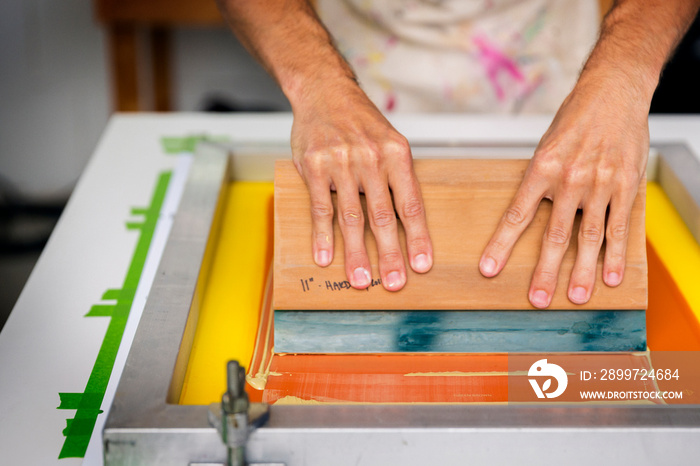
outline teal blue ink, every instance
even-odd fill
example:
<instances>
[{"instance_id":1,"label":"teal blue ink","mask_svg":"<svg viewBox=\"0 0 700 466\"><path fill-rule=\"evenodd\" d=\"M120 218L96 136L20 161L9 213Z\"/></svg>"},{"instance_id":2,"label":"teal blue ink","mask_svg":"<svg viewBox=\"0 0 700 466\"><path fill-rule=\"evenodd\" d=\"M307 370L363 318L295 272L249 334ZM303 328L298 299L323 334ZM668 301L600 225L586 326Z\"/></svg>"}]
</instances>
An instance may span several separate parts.
<instances>
[{"instance_id":1,"label":"teal blue ink","mask_svg":"<svg viewBox=\"0 0 700 466\"><path fill-rule=\"evenodd\" d=\"M274 349L280 353L387 353L410 352L453 353L619 351L644 351L646 347L646 333L645 310L599 310L450 311L276 311L274 315Z\"/></svg>"}]
</instances>

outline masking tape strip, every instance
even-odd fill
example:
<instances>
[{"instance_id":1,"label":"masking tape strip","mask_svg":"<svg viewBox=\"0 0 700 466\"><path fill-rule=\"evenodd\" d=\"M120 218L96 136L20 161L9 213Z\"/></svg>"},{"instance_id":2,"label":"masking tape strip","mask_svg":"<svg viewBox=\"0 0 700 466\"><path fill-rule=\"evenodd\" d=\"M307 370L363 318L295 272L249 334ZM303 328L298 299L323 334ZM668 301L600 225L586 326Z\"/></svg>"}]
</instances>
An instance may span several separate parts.
<instances>
[{"instance_id":1,"label":"masking tape strip","mask_svg":"<svg viewBox=\"0 0 700 466\"><path fill-rule=\"evenodd\" d=\"M161 138L161 145L163 150L166 154L173 155L184 153L194 153L198 143L202 141L221 142L229 140L230 139L226 136L191 135L193 136L185 136L165 137Z\"/></svg>"},{"instance_id":2,"label":"masking tape strip","mask_svg":"<svg viewBox=\"0 0 700 466\"><path fill-rule=\"evenodd\" d=\"M143 221L125 223L128 230L140 230L140 236L135 249L122 288L106 290L102 300L115 300L115 304L99 304L92 306L86 317L111 317L104 339L83 393L59 393L60 401L59 409L77 410L73 419L67 419L67 426L63 432L65 439L58 458L80 458L84 457L99 414L103 412L101 407L122 339L133 301L140 279L172 173L167 170L159 175L150 206L144 209L132 209L132 215L143 215Z\"/></svg>"}]
</instances>

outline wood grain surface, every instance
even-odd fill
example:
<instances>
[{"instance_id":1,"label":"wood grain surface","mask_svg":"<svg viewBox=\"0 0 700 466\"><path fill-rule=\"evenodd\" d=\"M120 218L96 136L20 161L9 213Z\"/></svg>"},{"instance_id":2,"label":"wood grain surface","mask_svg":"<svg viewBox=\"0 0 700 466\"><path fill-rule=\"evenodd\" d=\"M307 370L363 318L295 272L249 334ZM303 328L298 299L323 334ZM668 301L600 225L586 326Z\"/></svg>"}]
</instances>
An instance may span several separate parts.
<instances>
[{"instance_id":1,"label":"wood grain surface","mask_svg":"<svg viewBox=\"0 0 700 466\"><path fill-rule=\"evenodd\" d=\"M416 159L414 164L423 194L434 251L434 267L428 274L414 274L407 265L407 285L399 292L388 292L379 283L376 244L367 224L365 230L365 240L372 267L373 286L366 290L351 289L344 274L342 237L336 219L334 227L335 240L334 261L326 268L317 267L312 258L310 204L307 189L290 160L278 161L275 166L274 275L273 308L281 310L534 310L527 298L531 276L539 256L542 236L551 211L551 201L542 201L534 220L519 240L504 270L495 278L485 278L479 273L478 264L482 252L519 185L528 164L526 160L446 159ZM645 185L643 180L632 210L627 257L627 266L622 284L615 288L606 287L601 277L604 246L599 256L596 285L590 300L586 305L574 305L568 300L566 292L577 249L577 235L581 214L577 215L570 244L563 261L555 294L549 309L647 309L647 272L644 223ZM400 226L400 240L405 251L404 231Z\"/></svg>"}]
</instances>

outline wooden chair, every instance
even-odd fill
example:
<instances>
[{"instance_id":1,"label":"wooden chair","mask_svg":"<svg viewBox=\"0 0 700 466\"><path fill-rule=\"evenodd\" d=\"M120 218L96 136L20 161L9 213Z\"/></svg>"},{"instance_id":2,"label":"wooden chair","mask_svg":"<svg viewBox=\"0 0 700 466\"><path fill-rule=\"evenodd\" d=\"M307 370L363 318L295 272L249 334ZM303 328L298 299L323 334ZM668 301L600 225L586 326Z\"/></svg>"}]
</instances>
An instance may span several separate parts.
<instances>
[{"instance_id":1,"label":"wooden chair","mask_svg":"<svg viewBox=\"0 0 700 466\"><path fill-rule=\"evenodd\" d=\"M106 27L108 38L113 90L114 108L118 111L135 111L144 110L167 111L172 110L171 67L171 29L184 26L223 27L224 22L213 0L93 0L98 21ZM152 96L147 96L145 90L150 87ZM144 62L149 57L148 66L138 66ZM139 71L147 71L146 76L141 76ZM151 86L142 86L150 80Z\"/></svg>"}]
</instances>

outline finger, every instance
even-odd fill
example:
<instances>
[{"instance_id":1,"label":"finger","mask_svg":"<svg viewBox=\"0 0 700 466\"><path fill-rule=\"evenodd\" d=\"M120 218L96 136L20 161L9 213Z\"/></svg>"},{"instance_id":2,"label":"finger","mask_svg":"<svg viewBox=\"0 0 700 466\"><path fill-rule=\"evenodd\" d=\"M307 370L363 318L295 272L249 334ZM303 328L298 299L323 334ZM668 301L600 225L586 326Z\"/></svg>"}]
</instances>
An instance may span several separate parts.
<instances>
[{"instance_id":1,"label":"finger","mask_svg":"<svg viewBox=\"0 0 700 466\"><path fill-rule=\"evenodd\" d=\"M626 253L629 230L629 225L631 210L636 194L636 189L621 189L613 195L610 202L610 210L605 234L606 244L603 271L603 279L606 285L613 287L617 286L621 283L623 279L626 260Z\"/></svg>"},{"instance_id":2,"label":"finger","mask_svg":"<svg viewBox=\"0 0 700 466\"><path fill-rule=\"evenodd\" d=\"M322 267L326 267L332 262L334 249L333 226L333 219L334 211L328 180L308 179L307 184L310 196L312 227L312 251L315 263Z\"/></svg>"},{"instance_id":3,"label":"finger","mask_svg":"<svg viewBox=\"0 0 700 466\"><path fill-rule=\"evenodd\" d=\"M550 303L556 287L561 262L569 244L574 220L578 205L578 201L573 201L571 197L560 196L555 198L550 218L544 233L539 260L532 277L529 293L529 299L533 306L540 308L546 308Z\"/></svg>"},{"instance_id":4,"label":"finger","mask_svg":"<svg viewBox=\"0 0 700 466\"><path fill-rule=\"evenodd\" d=\"M542 181L532 181L531 177L525 177L509 206L501 218L495 232L483 252L479 264L480 272L486 277L492 277L498 274L504 267L511 253L516 242L533 219L546 188Z\"/></svg>"},{"instance_id":5,"label":"finger","mask_svg":"<svg viewBox=\"0 0 700 466\"><path fill-rule=\"evenodd\" d=\"M384 288L391 291L398 291L406 284L406 274L404 260L398 238L398 230L396 217L386 179L382 179L378 173L374 172L368 175L369 180L364 185L368 209L368 220L376 241L379 260L379 270Z\"/></svg>"},{"instance_id":6,"label":"finger","mask_svg":"<svg viewBox=\"0 0 700 466\"><path fill-rule=\"evenodd\" d=\"M577 255L569 282L568 293L569 300L576 304L584 304L590 300L595 283L598 258L605 234L605 216L610 195L602 192L594 195L590 201L584 206L583 213L578 233L578 242Z\"/></svg>"},{"instance_id":7,"label":"finger","mask_svg":"<svg viewBox=\"0 0 700 466\"><path fill-rule=\"evenodd\" d=\"M338 220L344 243L345 271L351 286L358 289L366 289L371 283L371 268L364 241L364 215L360 200L358 186L349 176L341 180L335 180L338 203Z\"/></svg>"},{"instance_id":8,"label":"finger","mask_svg":"<svg viewBox=\"0 0 700 466\"><path fill-rule=\"evenodd\" d=\"M407 251L411 268L418 273L427 273L433 266L433 247L428 229L424 204L419 184L412 166L412 160L409 159L406 166L401 169L389 171L389 180L394 196L395 206L403 225L406 235Z\"/></svg>"}]
</instances>

